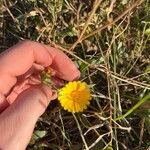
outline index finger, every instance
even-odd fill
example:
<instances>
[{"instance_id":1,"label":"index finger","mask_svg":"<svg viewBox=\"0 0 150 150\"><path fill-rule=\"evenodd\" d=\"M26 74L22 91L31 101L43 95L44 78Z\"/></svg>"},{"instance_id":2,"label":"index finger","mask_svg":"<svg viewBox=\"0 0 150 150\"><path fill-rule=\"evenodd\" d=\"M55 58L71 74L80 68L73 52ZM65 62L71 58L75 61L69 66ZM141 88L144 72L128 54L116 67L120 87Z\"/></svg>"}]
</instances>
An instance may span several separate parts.
<instances>
[{"instance_id":1,"label":"index finger","mask_svg":"<svg viewBox=\"0 0 150 150\"><path fill-rule=\"evenodd\" d=\"M80 75L80 73L73 63L64 53L57 49L50 47L43 45L45 44L40 44L36 42L27 41L23 41L0 54L0 69L1 73L0 76L0 93L5 94L3 95L7 94L12 87L16 82L17 80L17 76L19 76L25 73L32 67L33 63L36 63L41 65L45 67L50 66L54 69L59 77L65 80L71 81L72 80L77 79Z\"/></svg>"}]
</instances>

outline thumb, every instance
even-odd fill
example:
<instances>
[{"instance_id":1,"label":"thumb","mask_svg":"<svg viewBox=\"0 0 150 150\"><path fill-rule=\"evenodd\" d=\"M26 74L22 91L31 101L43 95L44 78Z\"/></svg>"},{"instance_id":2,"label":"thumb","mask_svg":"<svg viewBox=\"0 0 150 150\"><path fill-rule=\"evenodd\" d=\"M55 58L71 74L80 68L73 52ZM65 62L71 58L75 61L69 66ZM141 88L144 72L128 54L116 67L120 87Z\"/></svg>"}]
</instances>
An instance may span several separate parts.
<instances>
[{"instance_id":1,"label":"thumb","mask_svg":"<svg viewBox=\"0 0 150 150\"><path fill-rule=\"evenodd\" d=\"M29 88L20 94L16 100L16 104L14 101L14 107L18 107L16 109L17 111L20 107L21 109L23 114L25 115L27 113L36 117L38 117L42 115L46 109L51 100L53 100L57 98L57 96L56 91L53 90L49 87L45 85L37 85Z\"/></svg>"},{"instance_id":2,"label":"thumb","mask_svg":"<svg viewBox=\"0 0 150 150\"><path fill-rule=\"evenodd\" d=\"M10 105L7 109L0 114L0 132L2 136L0 144L0 148L9 149L24 150L27 145L29 142L32 135L33 129L34 131L35 124L38 119L39 116L43 114L43 113L47 107L50 101L56 98L56 92L53 91L48 87L44 85L39 85L41 86L34 86L26 90L18 96L18 97L14 102L14 103Z\"/></svg>"}]
</instances>

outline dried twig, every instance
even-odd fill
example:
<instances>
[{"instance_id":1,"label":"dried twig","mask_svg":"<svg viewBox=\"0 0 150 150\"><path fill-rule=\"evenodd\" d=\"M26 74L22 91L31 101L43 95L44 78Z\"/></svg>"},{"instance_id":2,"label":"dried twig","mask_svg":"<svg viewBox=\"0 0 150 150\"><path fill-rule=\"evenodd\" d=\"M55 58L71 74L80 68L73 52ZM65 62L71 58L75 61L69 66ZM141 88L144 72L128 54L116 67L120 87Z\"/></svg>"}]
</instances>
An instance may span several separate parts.
<instances>
[{"instance_id":1,"label":"dried twig","mask_svg":"<svg viewBox=\"0 0 150 150\"><path fill-rule=\"evenodd\" d=\"M81 40L88 26L91 21L91 20L93 17L96 11L102 0L95 0L93 7L93 8L89 17L86 23L85 24L84 28L81 33L79 37L78 36L78 40L72 45L73 46L69 49L70 51L74 49Z\"/></svg>"},{"instance_id":2,"label":"dried twig","mask_svg":"<svg viewBox=\"0 0 150 150\"><path fill-rule=\"evenodd\" d=\"M106 25L103 26L97 29L91 33L84 37L78 42L80 42L90 37L99 32L103 30L109 26L113 25L114 24L121 19L128 13L143 2L145 1L143 0L138 0L132 4L131 5L131 6L124 11L124 12L111 22L106 24Z\"/></svg>"}]
</instances>

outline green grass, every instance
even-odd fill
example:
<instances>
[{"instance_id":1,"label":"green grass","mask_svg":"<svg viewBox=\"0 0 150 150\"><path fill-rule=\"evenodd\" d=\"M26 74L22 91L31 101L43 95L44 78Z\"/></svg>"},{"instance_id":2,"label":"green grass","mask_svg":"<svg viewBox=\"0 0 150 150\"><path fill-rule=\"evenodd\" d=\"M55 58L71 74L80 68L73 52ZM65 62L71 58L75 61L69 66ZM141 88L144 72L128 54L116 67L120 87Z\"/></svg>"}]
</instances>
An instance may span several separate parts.
<instances>
[{"instance_id":1,"label":"green grass","mask_svg":"<svg viewBox=\"0 0 150 150\"><path fill-rule=\"evenodd\" d=\"M17 43L19 40L28 39L36 41L56 47L65 52L75 63L81 71L81 80L85 81L89 84L93 98L89 107L82 113L72 115L61 108L58 101L53 101L50 105L45 113L39 120L37 124L31 141L28 147L29 150L41 150L45 149L60 150L79 150L83 149L98 150L143 150L150 149L150 103L149 101L150 87L150 5L149 0L105 0L101 1L95 0L73 0L9 0L6 4L5 0L1 5L0 28L2 32L0 34L0 52Z\"/></svg>"}]
</instances>

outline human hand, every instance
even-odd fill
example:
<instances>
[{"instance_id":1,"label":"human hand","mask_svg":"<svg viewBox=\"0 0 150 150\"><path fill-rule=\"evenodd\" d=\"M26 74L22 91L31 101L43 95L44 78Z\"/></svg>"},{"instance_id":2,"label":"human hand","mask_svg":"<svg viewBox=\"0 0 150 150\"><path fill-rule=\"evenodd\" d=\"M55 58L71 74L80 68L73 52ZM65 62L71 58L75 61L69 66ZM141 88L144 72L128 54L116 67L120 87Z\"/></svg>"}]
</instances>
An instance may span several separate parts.
<instances>
[{"instance_id":1,"label":"human hand","mask_svg":"<svg viewBox=\"0 0 150 150\"><path fill-rule=\"evenodd\" d=\"M47 107L50 101L56 98L57 96L56 92L48 86L42 84L38 73L45 69L44 68L49 66L55 71L55 76L53 80L56 84L56 86L61 83L61 79L71 81L79 78L80 73L70 59L62 52L58 50L36 42L27 41L23 41L12 47L4 52L0 54L0 131L1 135L0 140L0 150L24 150L29 142L36 122L43 113Z\"/></svg>"}]
</instances>

